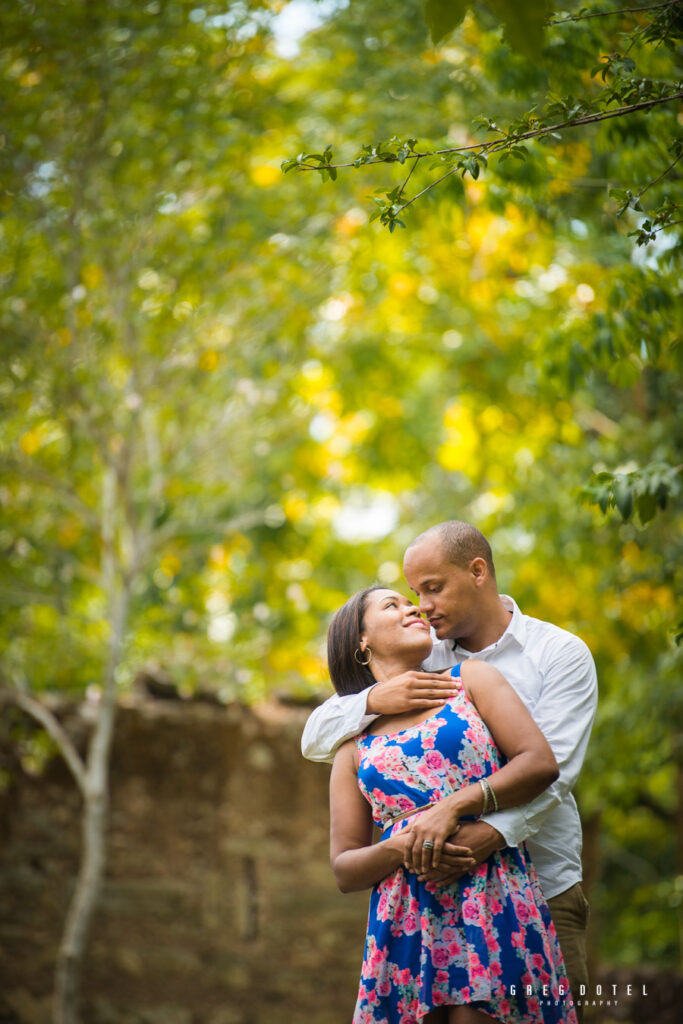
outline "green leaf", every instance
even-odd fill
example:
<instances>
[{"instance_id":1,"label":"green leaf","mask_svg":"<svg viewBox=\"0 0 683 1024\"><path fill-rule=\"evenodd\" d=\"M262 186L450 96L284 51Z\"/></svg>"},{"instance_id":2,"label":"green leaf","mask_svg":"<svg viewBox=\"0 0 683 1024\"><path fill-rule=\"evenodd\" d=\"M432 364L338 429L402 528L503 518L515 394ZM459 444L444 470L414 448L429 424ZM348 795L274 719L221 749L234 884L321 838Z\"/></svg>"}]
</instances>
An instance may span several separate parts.
<instances>
[{"instance_id":1,"label":"green leaf","mask_svg":"<svg viewBox=\"0 0 683 1024\"><path fill-rule=\"evenodd\" d=\"M434 45L436 45L461 23L470 4L467 0L423 0L424 16Z\"/></svg>"},{"instance_id":2,"label":"green leaf","mask_svg":"<svg viewBox=\"0 0 683 1024\"><path fill-rule=\"evenodd\" d=\"M487 6L498 16L504 27L504 35L511 47L530 58L537 58L544 43L545 25L555 6L551 0L535 0L521 4L518 0L488 0Z\"/></svg>"},{"instance_id":3,"label":"green leaf","mask_svg":"<svg viewBox=\"0 0 683 1024\"><path fill-rule=\"evenodd\" d=\"M638 496L636 504L639 517L642 525L645 525L654 518L656 511L656 501L654 495L650 493L646 493Z\"/></svg>"},{"instance_id":4,"label":"green leaf","mask_svg":"<svg viewBox=\"0 0 683 1024\"><path fill-rule=\"evenodd\" d=\"M628 520L632 514L634 502L633 492L629 482L625 476L616 476L613 485L613 495L616 506L620 513L624 522Z\"/></svg>"}]
</instances>

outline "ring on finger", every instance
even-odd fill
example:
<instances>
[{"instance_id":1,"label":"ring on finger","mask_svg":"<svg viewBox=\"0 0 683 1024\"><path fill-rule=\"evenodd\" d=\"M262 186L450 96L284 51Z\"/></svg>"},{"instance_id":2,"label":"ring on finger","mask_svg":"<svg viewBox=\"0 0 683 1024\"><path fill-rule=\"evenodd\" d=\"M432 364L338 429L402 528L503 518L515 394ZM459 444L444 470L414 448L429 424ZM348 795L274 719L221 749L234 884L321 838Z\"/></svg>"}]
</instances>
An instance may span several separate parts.
<instances>
[{"instance_id":1,"label":"ring on finger","mask_svg":"<svg viewBox=\"0 0 683 1024\"><path fill-rule=\"evenodd\" d=\"M423 849L428 849L433 850L434 848L434 841L430 840L425 840L422 845Z\"/></svg>"}]
</instances>

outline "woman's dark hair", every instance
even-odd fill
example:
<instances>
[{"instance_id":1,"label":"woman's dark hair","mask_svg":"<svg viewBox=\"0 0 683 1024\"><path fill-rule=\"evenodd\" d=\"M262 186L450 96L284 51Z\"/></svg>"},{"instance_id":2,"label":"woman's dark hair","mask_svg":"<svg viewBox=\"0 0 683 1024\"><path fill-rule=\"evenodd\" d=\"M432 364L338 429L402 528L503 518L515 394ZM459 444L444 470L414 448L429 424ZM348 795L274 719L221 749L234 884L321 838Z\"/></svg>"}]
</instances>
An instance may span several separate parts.
<instances>
[{"instance_id":1,"label":"woman's dark hair","mask_svg":"<svg viewBox=\"0 0 683 1024\"><path fill-rule=\"evenodd\" d=\"M337 693L343 695L360 692L376 682L369 667L359 664L354 657L354 652L359 649L361 636L364 628L364 620L368 596L372 591L386 589L379 585L374 585L355 594L336 612L329 626L327 644L328 667L331 679Z\"/></svg>"}]
</instances>

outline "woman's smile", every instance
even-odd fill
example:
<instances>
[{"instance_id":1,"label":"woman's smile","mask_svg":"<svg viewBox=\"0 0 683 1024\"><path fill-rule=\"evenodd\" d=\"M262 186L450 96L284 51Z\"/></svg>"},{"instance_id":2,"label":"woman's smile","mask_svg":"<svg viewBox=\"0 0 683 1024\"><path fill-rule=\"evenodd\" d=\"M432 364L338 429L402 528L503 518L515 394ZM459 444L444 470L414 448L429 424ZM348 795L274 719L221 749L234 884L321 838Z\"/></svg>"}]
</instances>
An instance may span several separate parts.
<instances>
[{"instance_id":1,"label":"woman's smile","mask_svg":"<svg viewBox=\"0 0 683 1024\"><path fill-rule=\"evenodd\" d=\"M411 618L404 624L404 628L417 627L423 629L429 630L429 625L424 619L411 616Z\"/></svg>"}]
</instances>

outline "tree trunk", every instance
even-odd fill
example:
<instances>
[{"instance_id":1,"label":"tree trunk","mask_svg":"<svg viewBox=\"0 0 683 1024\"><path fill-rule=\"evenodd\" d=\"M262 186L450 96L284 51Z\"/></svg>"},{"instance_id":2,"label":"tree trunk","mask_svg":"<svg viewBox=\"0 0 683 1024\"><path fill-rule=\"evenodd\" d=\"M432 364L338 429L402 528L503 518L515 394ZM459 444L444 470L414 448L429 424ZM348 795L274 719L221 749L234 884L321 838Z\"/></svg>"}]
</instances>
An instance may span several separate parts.
<instances>
[{"instance_id":1,"label":"tree trunk","mask_svg":"<svg viewBox=\"0 0 683 1024\"><path fill-rule=\"evenodd\" d=\"M80 1017L79 1008L82 969L88 935L103 880L106 856L106 832L108 817L108 782L109 762L116 707L116 670L120 660L129 602L129 586L124 584L112 597L111 636L105 683L94 729L89 746L84 798L81 861L76 883L56 961L53 1007L53 1024L79 1024Z\"/></svg>"},{"instance_id":2,"label":"tree trunk","mask_svg":"<svg viewBox=\"0 0 683 1024\"><path fill-rule=\"evenodd\" d=\"M591 893L600 876L601 868L601 840L602 810L598 809L582 820L583 846L583 876L582 887L587 900L591 903ZM599 940L601 920L595 908L591 907L590 924L588 934L588 951L589 977L593 980L597 977Z\"/></svg>"},{"instance_id":3,"label":"tree trunk","mask_svg":"<svg viewBox=\"0 0 683 1024\"><path fill-rule=\"evenodd\" d=\"M79 1018L78 1007L82 968L87 936L99 893L104 872L105 858L105 836L107 820L107 789L97 792L89 788L83 812L82 835L82 856L74 894L69 909L56 963L53 1021L57 1024L78 1024Z\"/></svg>"},{"instance_id":4,"label":"tree trunk","mask_svg":"<svg viewBox=\"0 0 683 1024\"><path fill-rule=\"evenodd\" d=\"M676 732L674 739L674 755L676 764L677 782L676 827L676 872L677 876L683 876L683 734ZM678 907L679 941L679 954L680 968L683 972L683 905L679 902Z\"/></svg>"}]
</instances>

